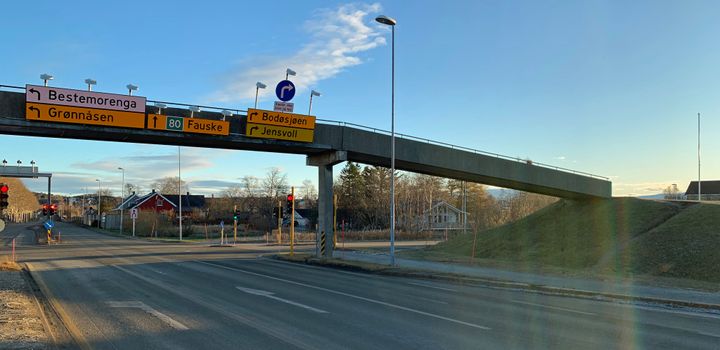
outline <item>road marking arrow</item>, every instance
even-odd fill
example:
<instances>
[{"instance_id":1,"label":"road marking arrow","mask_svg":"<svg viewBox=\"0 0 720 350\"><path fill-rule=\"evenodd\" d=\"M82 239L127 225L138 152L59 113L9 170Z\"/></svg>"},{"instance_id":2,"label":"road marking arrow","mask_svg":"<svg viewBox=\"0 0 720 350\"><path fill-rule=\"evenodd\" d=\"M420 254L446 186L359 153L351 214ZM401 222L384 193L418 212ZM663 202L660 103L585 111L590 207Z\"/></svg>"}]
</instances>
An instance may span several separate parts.
<instances>
[{"instance_id":1,"label":"road marking arrow","mask_svg":"<svg viewBox=\"0 0 720 350\"><path fill-rule=\"evenodd\" d=\"M284 95L285 91L291 91L295 88L291 85L286 85L281 88L280 95L280 99L284 99Z\"/></svg>"},{"instance_id":2,"label":"road marking arrow","mask_svg":"<svg viewBox=\"0 0 720 350\"><path fill-rule=\"evenodd\" d=\"M329 313L326 311L322 310L305 305L275 296L273 292L266 291L249 288L239 287L241 286L236 286L237 289L249 294L265 297L285 303L306 309L318 313Z\"/></svg>"},{"instance_id":3,"label":"road marking arrow","mask_svg":"<svg viewBox=\"0 0 720 350\"><path fill-rule=\"evenodd\" d=\"M142 310L151 315L156 317L164 322L173 328L180 330L188 330L189 328L179 322L147 305L140 301L109 301L105 303L110 307L115 308L137 308Z\"/></svg>"}]
</instances>

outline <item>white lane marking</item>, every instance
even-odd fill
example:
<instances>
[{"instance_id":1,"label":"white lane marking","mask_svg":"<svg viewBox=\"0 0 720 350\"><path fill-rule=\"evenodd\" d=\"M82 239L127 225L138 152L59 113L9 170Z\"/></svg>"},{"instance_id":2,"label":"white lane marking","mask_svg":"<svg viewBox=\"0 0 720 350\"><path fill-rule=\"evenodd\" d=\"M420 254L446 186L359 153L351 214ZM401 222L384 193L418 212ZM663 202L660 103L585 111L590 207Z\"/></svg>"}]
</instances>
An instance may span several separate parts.
<instances>
[{"instance_id":1,"label":"white lane marking","mask_svg":"<svg viewBox=\"0 0 720 350\"><path fill-rule=\"evenodd\" d=\"M592 316L596 316L598 314L570 309L559 307L528 302L517 300L511 300L511 302L521 304L534 306L563 311L581 314L584 315Z\"/></svg>"},{"instance_id":2,"label":"white lane marking","mask_svg":"<svg viewBox=\"0 0 720 350\"><path fill-rule=\"evenodd\" d=\"M423 283L417 282L408 282L408 284L430 288L435 289L446 291L455 292L458 290L449 288L435 286Z\"/></svg>"},{"instance_id":3,"label":"white lane marking","mask_svg":"<svg viewBox=\"0 0 720 350\"><path fill-rule=\"evenodd\" d=\"M693 317L707 318L711 319L720 320L720 315L716 314L706 314L698 312L694 312L668 309L660 307L654 307L638 305L630 304L617 304L635 309L639 309L649 311L661 312L677 314Z\"/></svg>"},{"instance_id":4,"label":"white lane marking","mask_svg":"<svg viewBox=\"0 0 720 350\"><path fill-rule=\"evenodd\" d=\"M491 328L484 326L458 320L406 307L386 302L371 299L364 297L351 294L326 288L276 277L239 269L202 261L192 261L192 262L243 273L266 278L287 283L301 286L330 293L344 296L360 300L406 311L455 323L484 330L491 330Z\"/></svg>"},{"instance_id":5,"label":"white lane marking","mask_svg":"<svg viewBox=\"0 0 720 350\"><path fill-rule=\"evenodd\" d=\"M285 299L275 296L273 292L266 291L249 288L239 287L241 286L236 286L236 288L246 293L264 297L279 301L285 303L303 308L312 311L319 313L329 313L323 310Z\"/></svg>"},{"instance_id":6,"label":"white lane marking","mask_svg":"<svg viewBox=\"0 0 720 350\"><path fill-rule=\"evenodd\" d=\"M163 272L155 269L149 269L152 271L159 274L165 275L167 274Z\"/></svg>"},{"instance_id":7,"label":"white lane marking","mask_svg":"<svg viewBox=\"0 0 720 350\"><path fill-rule=\"evenodd\" d=\"M179 322L147 305L140 301L109 301L105 303L110 307L115 308L137 308L142 310L156 317L170 326L178 330L188 330L189 328Z\"/></svg>"}]
</instances>

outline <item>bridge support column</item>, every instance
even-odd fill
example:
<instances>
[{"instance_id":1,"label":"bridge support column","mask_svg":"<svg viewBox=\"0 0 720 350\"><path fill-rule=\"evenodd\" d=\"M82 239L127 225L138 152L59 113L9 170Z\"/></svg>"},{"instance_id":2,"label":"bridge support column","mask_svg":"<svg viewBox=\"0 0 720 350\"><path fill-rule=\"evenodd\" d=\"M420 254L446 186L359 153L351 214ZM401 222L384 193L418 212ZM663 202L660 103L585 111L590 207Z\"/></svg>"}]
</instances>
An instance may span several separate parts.
<instances>
[{"instance_id":1,"label":"bridge support column","mask_svg":"<svg viewBox=\"0 0 720 350\"><path fill-rule=\"evenodd\" d=\"M308 156L305 164L318 167L318 225L316 243L316 256L319 257L331 258L333 254L333 237L334 233L333 220L333 166L347 159L347 153L343 151L337 151Z\"/></svg>"}]
</instances>

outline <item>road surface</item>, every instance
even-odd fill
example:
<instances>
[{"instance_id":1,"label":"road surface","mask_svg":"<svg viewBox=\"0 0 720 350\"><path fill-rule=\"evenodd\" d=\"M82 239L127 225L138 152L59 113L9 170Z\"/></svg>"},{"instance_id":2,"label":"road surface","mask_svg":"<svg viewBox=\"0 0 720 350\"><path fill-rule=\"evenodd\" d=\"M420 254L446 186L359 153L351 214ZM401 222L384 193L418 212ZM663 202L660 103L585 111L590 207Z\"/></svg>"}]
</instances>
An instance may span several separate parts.
<instances>
[{"instance_id":1,"label":"road surface","mask_svg":"<svg viewBox=\"0 0 720 350\"><path fill-rule=\"evenodd\" d=\"M231 247L209 247L197 244L172 244L111 237L59 222L63 243L51 246L20 246L19 257L29 265L79 340L81 347L99 349L532 349L599 349L622 348L667 349L720 349L720 315L554 296L510 290L427 280L362 274L277 261L262 256L279 248L254 245Z\"/></svg>"}]
</instances>

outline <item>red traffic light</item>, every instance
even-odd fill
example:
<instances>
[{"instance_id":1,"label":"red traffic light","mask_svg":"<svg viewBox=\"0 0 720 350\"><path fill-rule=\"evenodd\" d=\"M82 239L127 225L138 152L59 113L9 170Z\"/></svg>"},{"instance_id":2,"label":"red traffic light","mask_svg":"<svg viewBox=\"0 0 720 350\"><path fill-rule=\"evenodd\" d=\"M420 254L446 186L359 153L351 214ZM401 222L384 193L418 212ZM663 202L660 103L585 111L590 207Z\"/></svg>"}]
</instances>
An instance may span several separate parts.
<instances>
[{"instance_id":1,"label":"red traffic light","mask_svg":"<svg viewBox=\"0 0 720 350\"><path fill-rule=\"evenodd\" d=\"M4 183L1 187L0 185L0 192L5 193L7 193L9 189L10 188L6 185Z\"/></svg>"},{"instance_id":2,"label":"red traffic light","mask_svg":"<svg viewBox=\"0 0 720 350\"><path fill-rule=\"evenodd\" d=\"M51 207L51 209L56 210L57 208L57 204L53 204L49 207Z\"/></svg>"},{"instance_id":3,"label":"red traffic light","mask_svg":"<svg viewBox=\"0 0 720 350\"><path fill-rule=\"evenodd\" d=\"M287 197L287 201L290 202L292 202L294 200L294 196L291 194L290 193Z\"/></svg>"}]
</instances>

